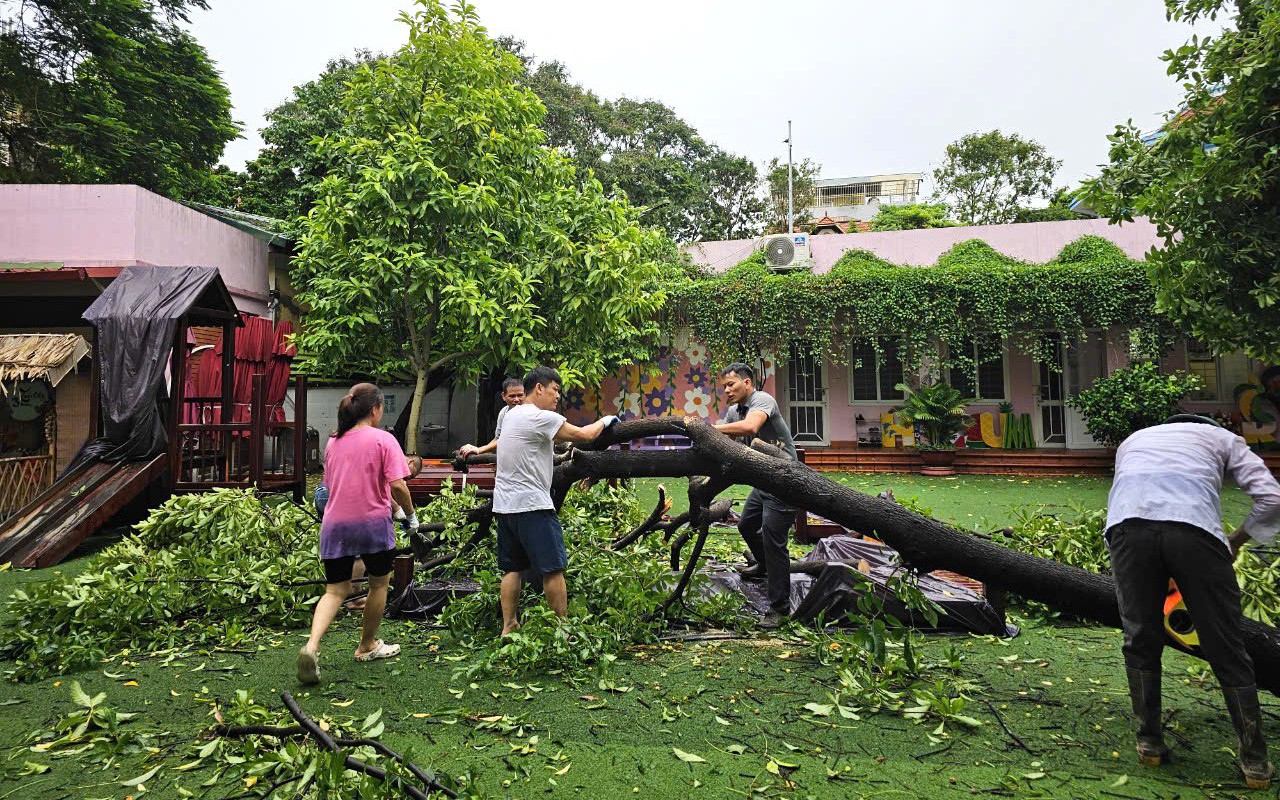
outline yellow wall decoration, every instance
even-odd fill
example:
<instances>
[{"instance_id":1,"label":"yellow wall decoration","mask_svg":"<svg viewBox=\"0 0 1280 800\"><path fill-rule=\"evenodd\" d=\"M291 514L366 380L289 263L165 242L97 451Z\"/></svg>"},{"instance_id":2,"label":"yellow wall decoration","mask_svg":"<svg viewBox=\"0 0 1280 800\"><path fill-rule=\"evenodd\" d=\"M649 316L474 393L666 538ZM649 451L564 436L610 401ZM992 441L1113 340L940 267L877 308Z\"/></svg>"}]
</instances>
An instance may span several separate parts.
<instances>
[{"instance_id":1,"label":"yellow wall decoration","mask_svg":"<svg viewBox=\"0 0 1280 800\"><path fill-rule=\"evenodd\" d=\"M984 443L991 448L1003 448L1003 439L1001 434L996 432L994 423L995 415L989 412L979 413L981 437ZM1001 414L1001 432L1007 427L1008 422L1006 414Z\"/></svg>"},{"instance_id":2,"label":"yellow wall decoration","mask_svg":"<svg viewBox=\"0 0 1280 800\"><path fill-rule=\"evenodd\" d=\"M914 426L899 424L896 419L896 414L885 412L880 415L880 420L882 432L882 447L891 448L897 447L896 436L902 436L902 447L914 445Z\"/></svg>"}]
</instances>

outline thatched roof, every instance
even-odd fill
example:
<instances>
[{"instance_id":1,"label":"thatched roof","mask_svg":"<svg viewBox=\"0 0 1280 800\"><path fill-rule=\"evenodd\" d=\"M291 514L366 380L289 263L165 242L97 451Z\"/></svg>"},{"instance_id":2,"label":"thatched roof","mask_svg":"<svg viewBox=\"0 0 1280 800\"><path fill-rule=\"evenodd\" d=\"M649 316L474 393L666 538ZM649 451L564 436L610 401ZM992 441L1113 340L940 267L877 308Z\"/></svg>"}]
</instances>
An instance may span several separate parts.
<instances>
[{"instance_id":1,"label":"thatched roof","mask_svg":"<svg viewBox=\"0 0 1280 800\"><path fill-rule=\"evenodd\" d=\"M55 387L90 351L89 343L82 336L75 334L18 334L14 335L0 335L0 393L7 393L6 383L35 378L45 378Z\"/></svg>"}]
</instances>

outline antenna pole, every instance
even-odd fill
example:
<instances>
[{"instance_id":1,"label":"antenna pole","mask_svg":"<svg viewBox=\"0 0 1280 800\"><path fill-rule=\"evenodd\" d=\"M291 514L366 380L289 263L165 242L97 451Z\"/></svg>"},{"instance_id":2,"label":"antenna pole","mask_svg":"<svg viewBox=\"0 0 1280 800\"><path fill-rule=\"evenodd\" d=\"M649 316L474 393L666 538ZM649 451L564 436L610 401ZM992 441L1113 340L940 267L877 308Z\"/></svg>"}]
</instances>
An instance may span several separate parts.
<instances>
[{"instance_id":1,"label":"antenna pole","mask_svg":"<svg viewBox=\"0 0 1280 800\"><path fill-rule=\"evenodd\" d=\"M787 234L794 233L793 187L792 146L792 121L788 119L788 135L786 141L788 145L788 183L787 187L788 191L787 200Z\"/></svg>"}]
</instances>

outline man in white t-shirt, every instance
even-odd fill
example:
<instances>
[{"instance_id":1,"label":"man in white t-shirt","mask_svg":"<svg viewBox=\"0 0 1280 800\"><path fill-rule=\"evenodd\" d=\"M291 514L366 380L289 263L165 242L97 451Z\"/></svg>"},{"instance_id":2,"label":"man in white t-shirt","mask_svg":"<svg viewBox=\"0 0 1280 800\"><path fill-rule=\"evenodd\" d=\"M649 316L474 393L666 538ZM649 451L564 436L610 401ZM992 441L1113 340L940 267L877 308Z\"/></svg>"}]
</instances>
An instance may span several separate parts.
<instances>
[{"instance_id":1,"label":"man in white t-shirt","mask_svg":"<svg viewBox=\"0 0 1280 800\"><path fill-rule=\"evenodd\" d=\"M504 419L509 410L523 402L525 392L522 380L515 378L508 378L503 382L501 397L505 404L498 414L493 439L485 445L478 447L469 443L461 446L458 451L458 456L464 458L470 455L490 453L496 451L498 439L501 435Z\"/></svg>"},{"instance_id":2,"label":"man in white t-shirt","mask_svg":"<svg viewBox=\"0 0 1280 800\"><path fill-rule=\"evenodd\" d=\"M517 604L522 582L521 573L532 568L542 576L544 593L552 610L562 618L567 612L567 592L563 573L568 563L562 531L550 492L554 473L554 442L590 443L619 419L609 415L587 426L577 428L556 411L560 401L561 378L553 368L536 367L523 378L524 400L505 414L501 436L496 440L497 462L492 508L497 522L497 555L499 568L503 573L500 596L503 615L503 636L518 629Z\"/></svg>"}]
</instances>

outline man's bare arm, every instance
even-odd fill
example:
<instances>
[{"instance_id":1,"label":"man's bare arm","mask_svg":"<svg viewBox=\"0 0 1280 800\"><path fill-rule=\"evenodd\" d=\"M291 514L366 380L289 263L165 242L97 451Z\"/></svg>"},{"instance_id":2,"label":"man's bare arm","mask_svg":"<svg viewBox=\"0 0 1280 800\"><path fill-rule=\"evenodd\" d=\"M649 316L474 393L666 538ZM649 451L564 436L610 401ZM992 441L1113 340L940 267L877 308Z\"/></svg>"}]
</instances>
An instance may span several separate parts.
<instances>
[{"instance_id":1,"label":"man's bare arm","mask_svg":"<svg viewBox=\"0 0 1280 800\"><path fill-rule=\"evenodd\" d=\"M754 436L761 428L768 419L768 415L764 412L757 409L751 409L745 419L731 423L717 423L716 427L720 432L730 436L742 436L749 435Z\"/></svg>"}]
</instances>

